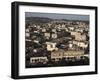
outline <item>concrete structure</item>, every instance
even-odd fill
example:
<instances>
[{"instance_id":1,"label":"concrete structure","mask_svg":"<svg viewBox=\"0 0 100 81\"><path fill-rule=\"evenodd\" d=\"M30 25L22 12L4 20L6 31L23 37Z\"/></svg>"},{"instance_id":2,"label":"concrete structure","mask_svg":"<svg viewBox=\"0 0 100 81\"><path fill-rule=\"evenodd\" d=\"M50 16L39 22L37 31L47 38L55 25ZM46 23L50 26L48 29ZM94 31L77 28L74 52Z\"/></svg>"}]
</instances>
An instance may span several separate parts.
<instances>
[{"instance_id":1,"label":"concrete structure","mask_svg":"<svg viewBox=\"0 0 100 81\"><path fill-rule=\"evenodd\" d=\"M52 35L52 38L55 38L53 39L57 38L57 34L56 33L52 33L51 37Z\"/></svg>"},{"instance_id":2,"label":"concrete structure","mask_svg":"<svg viewBox=\"0 0 100 81\"><path fill-rule=\"evenodd\" d=\"M76 41L73 41L73 44L77 45L78 47L82 47L84 49L88 47L88 43Z\"/></svg>"},{"instance_id":3,"label":"concrete structure","mask_svg":"<svg viewBox=\"0 0 100 81\"><path fill-rule=\"evenodd\" d=\"M57 46L56 48L56 43L50 42L46 42L48 52L49 51L58 50Z\"/></svg>"},{"instance_id":4,"label":"concrete structure","mask_svg":"<svg viewBox=\"0 0 100 81\"><path fill-rule=\"evenodd\" d=\"M46 33L48 32L44 33L44 35L48 40L50 37L50 33Z\"/></svg>"},{"instance_id":5,"label":"concrete structure","mask_svg":"<svg viewBox=\"0 0 100 81\"><path fill-rule=\"evenodd\" d=\"M84 51L83 50L77 51L71 51L73 50L69 51L60 50L56 51L51 52L51 59L60 59L64 58L77 57L75 58L79 57L78 58L82 56L84 56Z\"/></svg>"},{"instance_id":6,"label":"concrete structure","mask_svg":"<svg viewBox=\"0 0 100 81\"><path fill-rule=\"evenodd\" d=\"M26 37L30 37L29 29L27 28L25 31L25 35Z\"/></svg>"},{"instance_id":7,"label":"concrete structure","mask_svg":"<svg viewBox=\"0 0 100 81\"><path fill-rule=\"evenodd\" d=\"M43 27L42 32L46 32L46 29L44 28Z\"/></svg>"},{"instance_id":8,"label":"concrete structure","mask_svg":"<svg viewBox=\"0 0 100 81\"><path fill-rule=\"evenodd\" d=\"M31 57L30 59L30 63L36 63L40 62L45 64L48 60L47 57Z\"/></svg>"},{"instance_id":9,"label":"concrete structure","mask_svg":"<svg viewBox=\"0 0 100 81\"><path fill-rule=\"evenodd\" d=\"M85 41L86 39L86 35L85 34L81 35L81 33L77 32L71 32L71 35L75 36L75 40L80 41Z\"/></svg>"}]
</instances>

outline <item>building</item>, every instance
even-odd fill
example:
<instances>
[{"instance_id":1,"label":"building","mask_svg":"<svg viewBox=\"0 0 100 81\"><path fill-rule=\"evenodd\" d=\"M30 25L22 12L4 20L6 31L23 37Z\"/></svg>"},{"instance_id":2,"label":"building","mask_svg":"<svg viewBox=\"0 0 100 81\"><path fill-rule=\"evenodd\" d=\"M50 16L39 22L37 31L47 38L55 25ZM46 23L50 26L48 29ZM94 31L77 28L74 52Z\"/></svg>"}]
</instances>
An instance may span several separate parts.
<instances>
[{"instance_id":1,"label":"building","mask_svg":"<svg viewBox=\"0 0 100 81\"><path fill-rule=\"evenodd\" d=\"M64 57L76 57L79 56L77 57L82 56L84 55L84 51L83 50L77 51L73 51L75 50L71 51L73 50L69 51L71 50L67 51L64 52Z\"/></svg>"},{"instance_id":2,"label":"building","mask_svg":"<svg viewBox=\"0 0 100 81\"><path fill-rule=\"evenodd\" d=\"M76 28L75 31L78 32L83 32L83 29L82 31L78 28Z\"/></svg>"},{"instance_id":3,"label":"building","mask_svg":"<svg viewBox=\"0 0 100 81\"><path fill-rule=\"evenodd\" d=\"M84 51L83 50L77 51L72 50L74 51L70 50L72 51L69 50L62 50L60 49L56 51L52 51L51 54L51 59L57 60L58 59L67 58L65 59L72 57L81 58L79 57L84 56Z\"/></svg>"},{"instance_id":4,"label":"building","mask_svg":"<svg viewBox=\"0 0 100 81\"><path fill-rule=\"evenodd\" d=\"M74 44L78 46L79 47L83 48L84 49L88 47L88 43L84 42L76 41L72 41L73 43Z\"/></svg>"},{"instance_id":5,"label":"building","mask_svg":"<svg viewBox=\"0 0 100 81\"><path fill-rule=\"evenodd\" d=\"M78 42L77 45L82 48L84 49L88 47L88 44L83 42Z\"/></svg>"},{"instance_id":6,"label":"building","mask_svg":"<svg viewBox=\"0 0 100 81\"><path fill-rule=\"evenodd\" d=\"M48 40L50 37L50 33L46 33L48 32L44 33L44 35Z\"/></svg>"},{"instance_id":7,"label":"building","mask_svg":"<svg viewBox=\"0 0 100 81\"><path fill-rule=\"evenodd\" d=\"M45 64L46 64L48 60L47 57L31 57L30 59L30 63L34 63L32 64L36 63L40 63L38 62Z\"/></svg>"},{"instance_id":8,"label":"building","mask_svg":"<svg viewBox=\"0 0 100 81\"><path fill-rule=\"evenodd\" d=\"M57 46L56 48L56 43L50 42L46 42L48 52L49 51L58 50Z\"/></svg>"},{"instance_id":9,"label":"building","mask_svg":"<svg viewBox=\"0 0 100 81\"><path fill-rule=\"evenodd\" d=\"M74 28L76 27L68 27L70 31L74 31Z\"/></svg>"},{"instance_id":10,"label":"building","mask_svg":"<svg viewBox=\"0 0 100 81\"><path fill-rule=\"evenodd\" d=\"M51 36L54 40L55 39L57 38L57 34L56 33L52 33Z\"/></svg>"},{"instance_id":11,"label":"building","mask_svg":"<svg viewBox=\"0 0 100 81\"><path fill-rule=\"evenodd\" d=\"M46 32L46 29L44 28L43 27L42 32Z\"/></svg>"},{"instance_id":12,"label":"building","mask_svg":"<svg viewBox=\"0 0 100 81\"><path fill-rule=\"evenodd\" d=\"M56 33L57 32L56 29L52 29L52 32Z\"/></svg>"},{"instance_id":13,"label":"building","mask_svg":"<svg viewBox=\"0 0 100 81\"><path fill-rule=\"evenodd\" d=\"M27 38L30 37L30 33L28 27L25 31L25 35Z\"/></svg>"},{"instance_id":14,"label":"building","mask_svg":"<svg viewBox=\"0 0 100 81\"><path fill-rule=\"evenodd\" d=\"M71 35L77 36L78 34L78 36L82 33L77 32L73 32L75 31L71 32Z\"/></svg>"},{"instance_id":15,"label":"building","mask_svg":"<svg viewBox=\"0 0 100 81\"><path fill-rule=\"evenodd\" d=\"M75 35L75 40L80 41L86 41L86 35L77 35L76 37Z\"/></svg>"},{"instance_id":16,"label":"building","mask_svg":"<svg viewBox=\"0 0 100 81\"><path fill-rule=\"evenodd\" d=\"M39 40L33 40L34 43L39 43Z\"/></svg>"},{"instance_id":17,"label":"building","mask_svg":"<svg viewBox=\"0 0 100 81\"><path fill-rule=\"evenodd\" d=\"M52 51L51 54L51 59L62 59L64 55L64 51L63 50L60 50L56 51Z\"/></svg>"},{"instance_id":18,"label":"building","mask_svg":"<svg viewBox=\"0 0 100 81\"><path fill-rule=\"evenodd\" d=\"M75 36L75 40L80 41L86 41L86 35L85 34L81 35L81 33L77 32L71 32L71 35L74 36Z\"/></svg>"}]
</instances>

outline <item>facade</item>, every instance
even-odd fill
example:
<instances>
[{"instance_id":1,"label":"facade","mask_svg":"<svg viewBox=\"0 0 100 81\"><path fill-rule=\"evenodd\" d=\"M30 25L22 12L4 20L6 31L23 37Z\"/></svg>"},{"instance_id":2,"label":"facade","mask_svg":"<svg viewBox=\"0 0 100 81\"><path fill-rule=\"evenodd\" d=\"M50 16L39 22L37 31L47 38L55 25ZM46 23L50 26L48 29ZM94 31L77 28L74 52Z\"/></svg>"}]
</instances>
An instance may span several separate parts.
<instances>
[{"instance_id":1,"label":"facade","mask_svg":"<svg viewBox=\"0 0 100 81\"><path fill-rule=\"evenodd\" d=\"M79 32L71 32L71 35L74 36L75 36L75 40L80 41L86 41L86 35L84 34L80 35L82 34Z\"/></svg>"},{"instance_id":2,"label":"facade","mask_svg":"<svg viewBox=\"0 0 100 81\"><path fill-rule=\"evenodd\" d=\"M57 34L56 33L52 33L51 37L52 35L52 38L56 39L57 38Z\"/></svg>"},{"instance_id":3,"label":"facade","mask_svg":"<svg viewBox=\"0 0 100 81\"><path fill-rule=\"evenodd\" d=\"M44 35L48 40L50 37L50 33L46 33L48 32L44 33Z\"/></svg>"},{"instance_id":4,"label":"facade","mask_svg":"<svg viewBox=\"0 0 100 81\"><path fill-rule=\"evenodd\" d=\"M79 34L75 36L75 40L81 41L85 41L86 39L86 35L79 35Z\"/></svg>"},{"instance_id":5,"label":"facade","mask_svg":"<svg viewBox=\"0 0 100 81\"><path fill-rule=\"evenodd\" d=\"M69 51L59 50L57 51L55 51L51 52L51 59L60 59L64 58L77 57L75 58L79 57L84 56L84 51L83 50L77 51L67 50Z\"/></svg>"},{"instance_id":6,"label":"facade","mask_svg":"<svg viewBox=\"0 0 100 81\"><path fill-rule=\"evenodd\" d=\"M47 63L48 60L47 57L31 57L30 59L30 63L40 63L38 62L43 63L45 63L43 64Z\"/></svg>"},{"instance_id":7,"label":"facade","mask_svg":"<svg viewBox=\"0 0 100 81\"><path fill-rule=\"evenodd\" d=\"M56 48L56 43L48 42L46 42L48 52L49 51L58 50L57 46Z\"/></svg>"},{"instance_id":8,"label":"facade","mask_svg":"<svg viewBox=\"0 0 100 81\"><path fill-rule=\"evenodd\" d=\"M28 28L24 31L26 32L25 35L27 38L30 37L30 32Z\"/></svg>"}]
</instances>

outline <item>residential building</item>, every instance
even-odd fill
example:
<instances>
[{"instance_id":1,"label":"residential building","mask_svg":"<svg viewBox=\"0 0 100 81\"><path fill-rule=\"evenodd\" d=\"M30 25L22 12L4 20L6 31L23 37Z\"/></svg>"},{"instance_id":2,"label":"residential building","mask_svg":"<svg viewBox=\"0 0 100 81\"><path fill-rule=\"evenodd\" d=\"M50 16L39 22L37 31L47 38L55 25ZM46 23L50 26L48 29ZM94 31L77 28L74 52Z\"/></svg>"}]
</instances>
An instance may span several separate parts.
<instances>
[{"instance_id":1,"label":"residential building","mask_svg":"<svg viewBox=\"0 0 100 81\"><path fill-rule=\"evenodd\" d=\"M30 63L34 63L32 64L36 63L40 63L39 62L44 64L47 63L48 60L47 57L31 57L30 59Z\"/></svg>"},{"instance_id":2,"label":"residential building","mask_svg":"<svg viewBox=\"0 0 100 81\"><path fill-rule=\"evenodd\" d=\"M57 38L57 34L56 33L52 33L51 36L52 38L56 39Z\"/></svg>"},{"instance_id":3,"label":"residential building","mask_svg":"<svg viewBox=\"0 0 100 81\"><path fill-rule=\"evenodd\" d=\"M63 50L59 49L58 51L52 51L51 54L51 59L56 59L54 60L59 59L65 58L76 57L77 58L78 56L78 58L82 56L84 56L84 51L83 50L77 51L72 50L74 51L71 50Z\"/></svg>"},{"instance_id":4,"label":"residential building","mask_svg":"<svg viewBox=\"0 0 100 81\"><path fill-rule=\"evenodd\" d=\"M49 51L58 50L57 46L56 48L56 43L50 42L46 42L48 52Z\"/></svg>"}]
</instances>

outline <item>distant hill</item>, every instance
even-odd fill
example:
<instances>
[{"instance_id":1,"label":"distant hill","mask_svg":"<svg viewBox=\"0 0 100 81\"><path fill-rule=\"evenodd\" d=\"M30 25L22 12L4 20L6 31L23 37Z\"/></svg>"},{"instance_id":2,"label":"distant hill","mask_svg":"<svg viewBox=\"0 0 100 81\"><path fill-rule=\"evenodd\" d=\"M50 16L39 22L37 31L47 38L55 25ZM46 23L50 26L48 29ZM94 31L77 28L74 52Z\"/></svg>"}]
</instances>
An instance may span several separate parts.
<instances>
[{"instance_id":1,"label":"distant hill","mask_svg":"<svg viewBox=\"0 0 100 81\"><path fill-rule=\"evenodd\" d=\"M48 18L36 17L26 17L25 21L27 22L25 23L31 23L29 22L38 23L47 23L52 21L52 19Z\"/></svg>"},{"instance_id":2,"label":"distant hill","mask_svg":"<svg viewBox=\"0 0 100 81\"><path fill-rule=\"evenodd\" d=\"M26 17L25 20L26 23L47 23L53 21L71 21L75 22L78 21L85 22L89 23L89 21L77 20L73 20L61 19L54 19L42 17Z\"/></svg>"}]
</instances>

